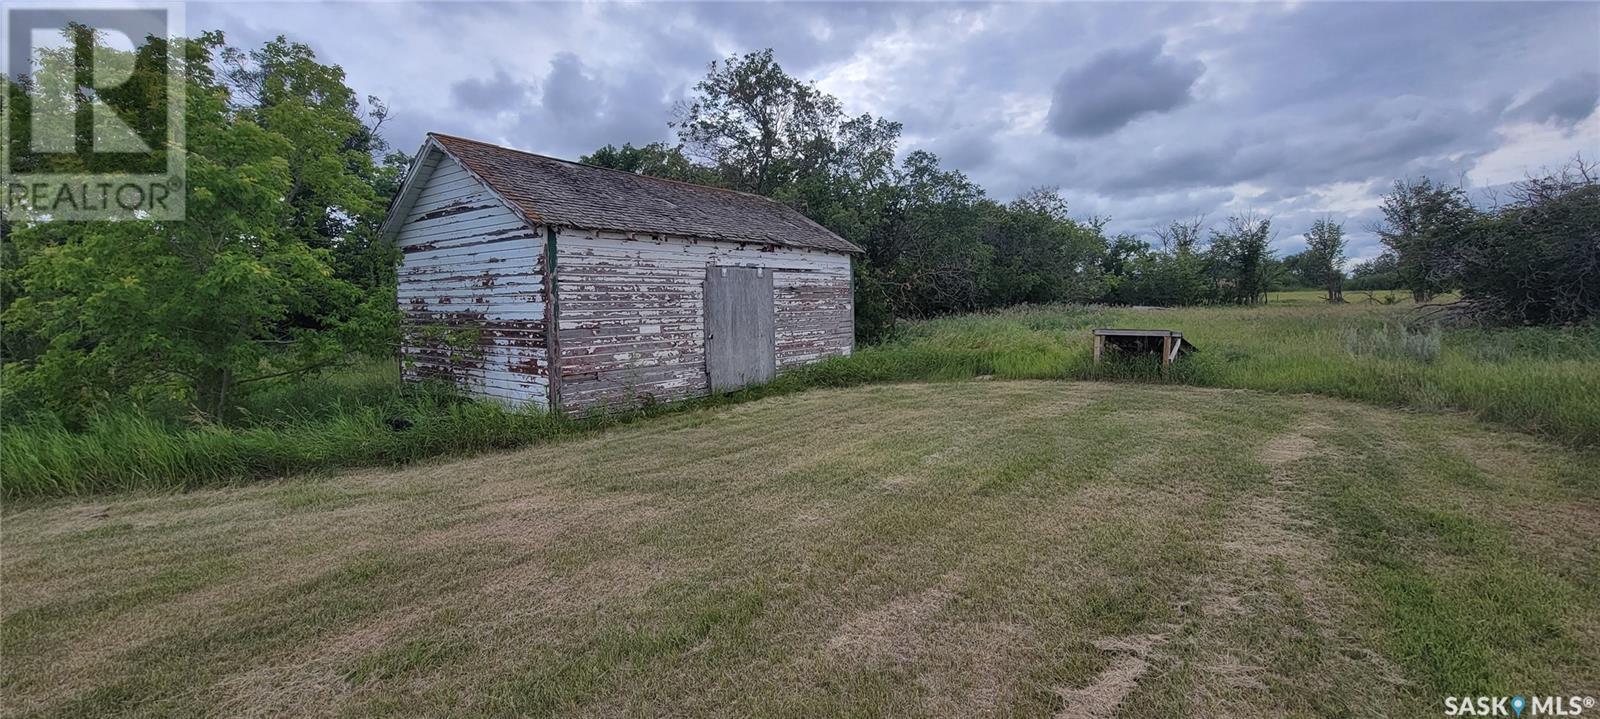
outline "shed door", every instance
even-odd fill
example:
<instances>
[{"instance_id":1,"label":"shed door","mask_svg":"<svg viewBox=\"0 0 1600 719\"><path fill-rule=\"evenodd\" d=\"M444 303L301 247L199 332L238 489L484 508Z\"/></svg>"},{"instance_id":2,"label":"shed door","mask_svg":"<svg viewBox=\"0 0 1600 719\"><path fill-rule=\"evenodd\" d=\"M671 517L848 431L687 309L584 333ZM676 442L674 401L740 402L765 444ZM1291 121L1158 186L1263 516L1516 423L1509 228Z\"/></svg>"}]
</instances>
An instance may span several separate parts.
<instances>
[{"instance_id":1,"label":"shed door","mask_svg":"<svg viewBox=\"0 0 1600 719\"><path fill-rule=\"evenodd\" d=\"M713 392L732 390L770 380L775 372L774 303L771 272L763 268L710 266L708 271L705 289L706 354L710 387Z\"/></svg>"}]
</instances>

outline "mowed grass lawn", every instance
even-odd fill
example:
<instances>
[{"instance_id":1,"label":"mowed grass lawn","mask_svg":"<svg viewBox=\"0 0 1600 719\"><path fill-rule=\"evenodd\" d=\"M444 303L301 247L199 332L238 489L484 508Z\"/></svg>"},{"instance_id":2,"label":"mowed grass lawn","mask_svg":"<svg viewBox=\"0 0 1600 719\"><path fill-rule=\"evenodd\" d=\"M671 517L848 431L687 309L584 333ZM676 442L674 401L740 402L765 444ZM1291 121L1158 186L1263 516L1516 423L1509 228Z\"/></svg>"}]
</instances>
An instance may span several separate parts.
<instances>
[{"instance_id":1,"label":"mowed grass lawn","mask_svg":"<svg viewBox=\"0 0 1600 719\"><path fill-rule=\"evenodd\" d=\"M1403 412L1312 396L1125 383L972 381L819 390L669 415L524 449L461 460L168 494L125 494L13 504L4 515L3 688L5 716L1061 716L1437 716L1445 694L1577 694L1600 689L1600 456L1451 415Z\"/></svg>"}]
</instances>

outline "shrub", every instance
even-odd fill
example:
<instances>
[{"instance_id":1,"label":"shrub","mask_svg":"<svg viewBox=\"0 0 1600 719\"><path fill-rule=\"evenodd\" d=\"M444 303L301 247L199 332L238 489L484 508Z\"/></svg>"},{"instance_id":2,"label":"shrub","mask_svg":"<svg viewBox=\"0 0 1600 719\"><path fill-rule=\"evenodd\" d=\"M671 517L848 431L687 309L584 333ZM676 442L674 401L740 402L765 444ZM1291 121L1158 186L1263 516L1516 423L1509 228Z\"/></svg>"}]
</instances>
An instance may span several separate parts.
<instances>
[{"instance_id":1,"label":"shrub","mask_svg":"<svg viewBox=\"0 0 1600 719\"><path fill-rule=\"evenodd\" d=\"M1458 275L1462 295L1479 314L1504 324L1571 324L1600 316L1600 283L1593 279L1600 266L1600 178L1592 166L1576 161L1561 171L1515 184L1511 191L1514 202L1479 220L1459 248Z\"/></svg>"},{"instance_id":2,"label":"shrub","mask_svg":"<svg viewBox=\"0 0 1600 719\"><path fill-rule=\"evenodd\" d=\"M1392 322L1375 329L1367 330L1352 328L1346 331L1345 342L1346 349L1353 355L1370 355L1386 359L1409 360L1432 362L1438 358L1442 345L1442 331L1438 324L1430 324L1420 329L1414 330L1401 323Z\"/></svg>"}]
</instances>

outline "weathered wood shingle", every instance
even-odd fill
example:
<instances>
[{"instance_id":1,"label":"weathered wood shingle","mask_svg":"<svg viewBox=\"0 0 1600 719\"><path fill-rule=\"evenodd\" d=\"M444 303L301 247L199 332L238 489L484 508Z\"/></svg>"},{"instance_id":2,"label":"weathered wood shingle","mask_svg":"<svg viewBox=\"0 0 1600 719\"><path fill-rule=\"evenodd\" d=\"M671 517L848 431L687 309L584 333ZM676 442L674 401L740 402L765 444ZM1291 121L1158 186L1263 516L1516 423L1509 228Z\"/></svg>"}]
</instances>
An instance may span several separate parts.
<instances>
[{"instance_id":1,"label":"weathered wood shingle","mask_svg":"<svg viewBox=\"0 0 1600 719\"><path fill-rule=\"evenodd\" d=\"M430 132L435 141L507 201L515 205L530 222L587 229L686 236L848 253L861 252L860 248L782 204L757 195L646 176L576 163L462 138Z\"/></svg>"}]
</instances>

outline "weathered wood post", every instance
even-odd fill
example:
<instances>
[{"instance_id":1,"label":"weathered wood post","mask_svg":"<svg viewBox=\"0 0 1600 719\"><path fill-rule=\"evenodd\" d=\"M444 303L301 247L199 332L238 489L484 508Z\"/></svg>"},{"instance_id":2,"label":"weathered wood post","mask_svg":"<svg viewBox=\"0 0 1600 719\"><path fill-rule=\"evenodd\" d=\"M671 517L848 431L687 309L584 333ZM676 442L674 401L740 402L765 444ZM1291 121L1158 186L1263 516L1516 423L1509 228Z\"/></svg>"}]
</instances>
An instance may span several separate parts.
<instances>
[{"instance_id":1,"label":"weathered wood post","mask_svg":"<svg viewBox=\"0 0 1600 719\"><path fill-rule=\"evenodd\" d=\"M1093 363L1097 365L1101 362L1102 353L1105 339L1102 335L1096 334L1093 339Z\"/></svg>"},{"instance_id":2,"label":"weathered wood post","mask_svg":"<svg viewBox=\"0 0 1600 719\"><path fill-rule=\"evenodd\" d=\"M1161 364L1163 377L1167 374L1172 361L1172 338L1170 333L1162 337L1162 347Z\"/></svg>"}]
</instances>

